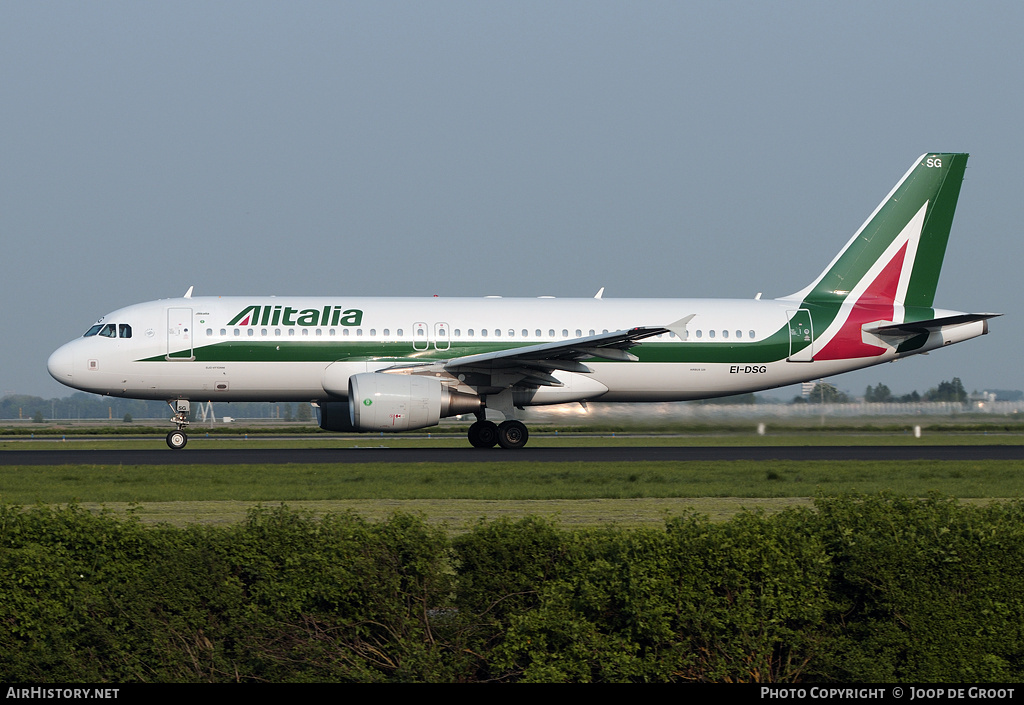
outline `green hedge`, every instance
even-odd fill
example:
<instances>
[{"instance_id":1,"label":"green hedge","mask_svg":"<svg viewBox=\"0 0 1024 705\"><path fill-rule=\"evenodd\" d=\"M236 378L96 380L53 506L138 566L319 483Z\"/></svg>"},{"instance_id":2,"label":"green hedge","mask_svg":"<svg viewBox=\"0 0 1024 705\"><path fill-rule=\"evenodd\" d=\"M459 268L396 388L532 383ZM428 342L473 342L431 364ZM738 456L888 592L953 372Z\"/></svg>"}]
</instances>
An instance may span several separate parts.
<instances>
[{"instance_id":1,"label":"green hedge","mask_svg":"<svg viewBox=\"0 0 1024 705\"><path fill-rule=\"evenodd\" d=\"M1024 504L963 506L950 499L875 496L819 499L814 510L792 510L769 516L747 512L724 524L693 515L670 519L663 529L568 530L541 519L483 522L455 538L417 518L399 514L382 523L370 523L348 513L321 518L283 508L254 510L240 526L175 529L83 510L0 506L0 679L9 682L388 681L507 681L1012 682L1024 677Z\"/></svg>"}]
</instances>

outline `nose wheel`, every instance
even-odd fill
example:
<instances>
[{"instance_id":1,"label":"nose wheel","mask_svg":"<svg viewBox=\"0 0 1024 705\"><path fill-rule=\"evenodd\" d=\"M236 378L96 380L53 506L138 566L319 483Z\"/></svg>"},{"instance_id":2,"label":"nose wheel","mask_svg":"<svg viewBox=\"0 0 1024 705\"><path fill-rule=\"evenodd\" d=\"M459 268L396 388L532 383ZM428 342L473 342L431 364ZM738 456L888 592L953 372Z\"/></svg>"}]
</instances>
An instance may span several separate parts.
<instances>
[{"instance_id":1,"label":"nose wheel","mask_svg":"<svg viewBox=\"0 0 1024 705\"><path fill-rule=\"evenodd\" d=\"M182 430L176 430L168 433L166 437L166 443L171 449L178 450L184 448L187 443L187 436Z\"/></svg>"}]
</instances>

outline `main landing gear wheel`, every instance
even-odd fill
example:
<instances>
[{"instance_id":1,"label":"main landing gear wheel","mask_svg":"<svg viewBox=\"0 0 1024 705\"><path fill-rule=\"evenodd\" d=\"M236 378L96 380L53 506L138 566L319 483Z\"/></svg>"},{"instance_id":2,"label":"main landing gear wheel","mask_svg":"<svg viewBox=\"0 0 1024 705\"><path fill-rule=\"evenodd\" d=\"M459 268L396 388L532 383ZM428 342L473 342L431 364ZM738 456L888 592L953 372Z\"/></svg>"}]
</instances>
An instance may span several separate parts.
<instances>
[{"instance_id":1,"label":"main landing gear wheel","mask_svg":"<svg viewBox=\"0 0 1024 705\"><path fill-rule=\"evenodd\" d=\"M470 426L468 433L468 438L472 446L476 448L491 448L498 444L499 440L499 433L498 426L492 422L488 421L477 421Z\"/></svg>"},{"instance_id":2,"label":"main landing gear wheel","mask_svg":"<svg viewBox=\"0 0 1024 705\"><path fill-rule=\"evenodd\" d=\"M529 435L527 427L519 421L515 420L507 420L498 426L498 442L504 449L516 449L521 448L526 445Z\"/></svg>"},{"instance_id":3,"label":"main landing gear wheel","mask_svg":"<svg viewBox=\"0 0 1024 705\"><path fill-rule=\"evenodd\" d=\"M187 442L187 436L182 430L176 430L168 433L166 439L167 444L171 449L178 450L184 448Z\"/></svg>"}]
</instances>

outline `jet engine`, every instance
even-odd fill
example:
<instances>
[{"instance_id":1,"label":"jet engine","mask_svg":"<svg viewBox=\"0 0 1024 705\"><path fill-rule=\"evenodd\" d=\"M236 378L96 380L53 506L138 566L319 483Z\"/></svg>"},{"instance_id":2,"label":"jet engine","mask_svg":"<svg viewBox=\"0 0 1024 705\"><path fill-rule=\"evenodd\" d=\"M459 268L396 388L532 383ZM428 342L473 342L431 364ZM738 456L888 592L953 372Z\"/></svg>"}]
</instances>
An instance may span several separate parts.
<instances>
[{"instance_id":1,"label":"jet engine","mask_svg":"<svg viewBox=\"0 0 1024 705\"><path fill-rule=\"evenodd\" d=\"M483 407L483 400L478 396L451 391L437 379L422 376L373 373L363 373L351 376L348 383L349 391L347 403L333 402L322 403L318 412L319 425L326 430L343 431L372 431L395 432L419 429L436 425L441 418L480 411Z\"/></svg>"}]
</instances>

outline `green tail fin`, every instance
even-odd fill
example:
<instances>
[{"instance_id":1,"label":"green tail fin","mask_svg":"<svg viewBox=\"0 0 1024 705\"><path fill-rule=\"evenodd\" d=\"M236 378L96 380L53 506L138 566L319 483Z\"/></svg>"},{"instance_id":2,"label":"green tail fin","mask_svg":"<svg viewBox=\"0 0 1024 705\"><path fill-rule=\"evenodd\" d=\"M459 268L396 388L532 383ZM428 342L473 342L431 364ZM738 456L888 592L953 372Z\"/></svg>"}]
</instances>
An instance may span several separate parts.
<instances>
[{"instance_id":1,"label":"green tail fin","mask_svg":"<svg viewBox=\"0 0 1024 705\"><path fill-rule=\"evenodd\" d=\"M921 156L880 204L824 272L809 286L786 299L800 300L805 304L838 305L852 298L855 303L863 296L887 298L889 303L911 307L932 307L938 279L966 166L968 155L960 153L930 153Z\"/></svg>"}]
</instances>

